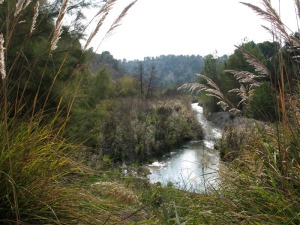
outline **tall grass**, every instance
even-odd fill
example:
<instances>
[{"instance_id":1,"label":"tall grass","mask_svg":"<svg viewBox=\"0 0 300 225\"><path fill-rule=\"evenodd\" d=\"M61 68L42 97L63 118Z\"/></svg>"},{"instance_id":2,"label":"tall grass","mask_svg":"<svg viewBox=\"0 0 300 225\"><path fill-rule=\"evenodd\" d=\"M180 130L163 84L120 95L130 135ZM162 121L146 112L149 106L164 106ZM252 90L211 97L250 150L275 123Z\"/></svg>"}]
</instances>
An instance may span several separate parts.
<instances>
[{"instance_id":1,"label":"tall grass","mask_svg":"<svg viewBox=\"0 0 300 225\"><path fill-rule=\"evenodd\" d=\"M49 220L60 222L63 212L56 209L63 208L70 201L74 201L62 184L62 178L69 173L75 172L77 167L71 160L66 151L67 145L59 136L59 133L53 131L51 124L41 126L39 121L35 120L30 123L17 121L10 121L6 130L2 124L1 129L1 147L0 166L1 170L0 174L1 180L0 188L1 198L1 212L0 221L3 223L27 223L35 221L38 223L44 223Z\"/></svg>"},{"instance_id":2,"label":"tall grass","mask_svg":"<svg viewBox=\"0 0 300 225\"><path fill-rule=\"evenodd\" d=\"M125 223L120 216L113 215L113 211L118 209L112 204L93 195L91 191L70 184L69 178L75 174L83 174L87 169L73 158L74 152L78 150L78 146L71 145L64 138L64 130L76 93L64 105L63 95L53 97L53 93L61 94L68 88L64 86L60 92L54 92L55 85L58 81L66 62L72 57L68 48L64 54L58 55L64 45L61 41L63 40L63 23L69 4L69 0L63 0L58 16L52 26L51 36L46 38L42 35L36 33L38 28L44 25L39 22L46 18L40 18L40 6L39 1L18 0L14 1L0 1L0 9L5 13L0 16L0 40L0 171L0 224L106 224L110 222L120 224ZM27 45L35 35L39 35L39 40L45 40L43 46ZM82 64L80 68L69 68L69 77L74 76L88 66ZM103 7L105 14L109 12L114 1L107 1ZM12 43L19 37L25 38L17 50ZM131 4L115 23L119 23L128 10L134 4ZM32 88L31 84L36 85L35 93L27 95ZM32 15L32 19L22 20L28 14ZM24 71L29 72L29 76L23 79ZM63 57L59 63L54 56ZM84 50L80 52L79 59L83 58ZM49 82L46 91L42 86ZM37 65L42 65L41 69L37 70ZM17 77L14 84L12 76ZM13 56L16 58L7 63ZM53 99L58 99L55 105ZM66 86L69 81L65 81Z\"/></svg>"}]
</instances>

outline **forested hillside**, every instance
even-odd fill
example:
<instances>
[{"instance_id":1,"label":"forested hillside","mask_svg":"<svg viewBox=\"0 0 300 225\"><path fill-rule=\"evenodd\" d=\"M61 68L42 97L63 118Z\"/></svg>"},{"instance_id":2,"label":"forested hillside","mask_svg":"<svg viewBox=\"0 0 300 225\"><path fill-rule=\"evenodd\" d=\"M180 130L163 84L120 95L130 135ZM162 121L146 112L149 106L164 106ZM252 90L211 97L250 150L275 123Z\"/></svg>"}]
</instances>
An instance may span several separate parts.
<instances>
[{"instance_id":1,"label":"forested hillside","mask_svg":"<svg viewBox=\"0 0 300 225\"><path fill-rule=\"evenodd\" d=\"M177 56L173 55L164 55L157 57L146 57L141 61L136 60L130 61L125 60L121 61L121 65L127 70L129 74L134 74L139 75L142 71L145 75L145 79L149 79L152 68L154 68L154 73L156 82L159 87L177 87L183 84L183 83L196 81L196 77L195 74L202 70L205 57L198 55L185 56L181 55Z\"/></svg>"},{"instance_id":2,"label":"forested hillside","mask_svg":"<svg viewBox=\"0 0 300 225\"><path fill-rule=\"evenodd\" d=\"M144 83L149 83L151 78L154 86L161 88L171 87L175 88L180 86L185 83L197 81L197 77L196 74L203 70L205 60L213 55L202 56L198 55L163 55L156 57L145 57L144 60L125 60L127 59L119 60L116 59L107 51L100 54L95 54L89 68L94 73L102 69L106 69L112 77L114 79L121 76L130 75L137 77L139 80L142 77ZM221 62L225 62L228 57L229 56L225 55L217 58Z\"/></svg>"}]
</instances>

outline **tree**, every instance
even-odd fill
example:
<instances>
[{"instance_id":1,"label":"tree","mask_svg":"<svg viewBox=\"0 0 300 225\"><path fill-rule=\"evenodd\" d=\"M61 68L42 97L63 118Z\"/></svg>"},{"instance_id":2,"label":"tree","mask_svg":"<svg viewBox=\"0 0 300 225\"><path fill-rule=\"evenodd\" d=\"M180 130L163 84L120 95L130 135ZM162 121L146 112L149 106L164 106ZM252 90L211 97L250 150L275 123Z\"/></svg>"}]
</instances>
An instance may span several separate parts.
<instances>
[{"instance_id":1,"label":"tree","mask_svg":"<svg viewBox=\"0 0 300 225\"><path fill-rule=\"evenodd\" d=\"M36 11L35 9L37 0L32 1L27 7L22 9L18 14L14 13L16 1L5 1L0 6L0 20L1 28L0 32L4 34L6 47L6 65L7 69L8 101L11 103L22 105L23 112L36 111L43 109L54 109L60 101L61 94L65 89L61 89L63 83L68 82L72 79L75 71L81 71L85 70L86 58L85 54L81 49L81 45L79 41L79 33L74 31L71 32L69 27L62 27L62 31L57 49L51 53L50 48L50 44L49 37L53 37L54 24L53 22L58 13L47 1L41 1L37 16L34 30L32 30L32 22ZM26 21L21 24L20 21ZM9 23L4 21L10 21Z\"/></svg>"},{"instance_id":2,"label":"tree","mask_svg":"<svg viewBox=\"0 0 300 225\"><path fill-rule=\"evenodd\" d=\"M140 90L142 96L143 94L143 81L144 71L144 67L142 62L139 62L139 69L138 67L139 72L140 86Z\"/></svg>"},{"instance_id":3,"label":"tree","mask_svg":"<svg viewBox=\"0 0 300 225\"><path fill-rule=\"evenodd\" d=\"M201 74L203 74L214 81L216 84L220 85L220 77L222 73L224 65L224 58L217 58L210 54L210 55L206 56L204 62L203 71L202 69ZM220 108L217 104L218 100L214 97L210 96L207 96L205 92L200 92L199 99L200 103L204 108L204 113L211 112L215 112L220 110ZM207 81L202 78L199 78L199 83L201 83L207 85Z\"/></svg>"},{"instance_id":4,"label":"tree","mask_svg":"<svg viewBox=\"0 0 300 225\"><path fill-rule=\"evenodd\" d=\"M149 78L149 80L147 86L147 90L145 98L148 99L153 93L155 86L156 70L156 66L153 64L151 67Z\"/></svg>"},{"instance_id":5,"label":"tree","mask_svg":"<svg viewBox=\"0 0 300 225\"><path fill-rule=\"evenodd\" d=\"M89 96L92 96L98 102L101 100L105 99L109 96L112 89L112 85L110 76L108 74L105 70L102 70L98 72L95 77L93 77L91 81L92 81L89 88L90 89Z\"/></svg>"},{"instance_id":6,"label":"tree","mask_svg":"<svg viewBox=\"0 0 300 225\"><path fill-rule=\"evenodd\" d=\"M113 92L116 97L130 97L137 96L139 93L139 81L133 76L125 76L119 79L118 79L114 85L114 90Z\"/></svg>"},{"instance_id":7,"label":"tree","mask_svg":"<svg viewBox=\"0 0 300 225\"><path fill-rule=\"evenodd\" d=\"M276 96L274 91L271 86L268 82L264 82L260 87L256 88L250 98L246 108L247 113L253 118L255 119L269 121L275 121L276 117Z\"/></svg>"}]
</instances>

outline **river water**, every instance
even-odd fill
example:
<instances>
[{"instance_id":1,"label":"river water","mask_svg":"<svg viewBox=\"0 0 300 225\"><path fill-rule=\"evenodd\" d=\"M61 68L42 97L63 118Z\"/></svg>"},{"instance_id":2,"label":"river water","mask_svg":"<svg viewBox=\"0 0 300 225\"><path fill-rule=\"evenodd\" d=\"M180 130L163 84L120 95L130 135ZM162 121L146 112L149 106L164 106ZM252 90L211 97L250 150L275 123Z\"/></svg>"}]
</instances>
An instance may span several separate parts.
<instances>
[{"instance_id":1,"label":"river water","mask_svg":"<svg viewBox=\"0 0 300 225\"><path fill-rule=\"evenodd\" d=\"M209 188L218 184L219 156L219 152L213 148L217 139L221 138L221 129L212 123L206 120L203 115L203 108L196 103L192 103L192 109L200 124L202 125L205 135L204 139L200 141L192 141L168 154L160 160L149 165L150 173L149 178L151 183L155 183L159 182L165 185L172 183L173 186L180 189L193 192L204 192Z\"/></svg>"}]
</instances>

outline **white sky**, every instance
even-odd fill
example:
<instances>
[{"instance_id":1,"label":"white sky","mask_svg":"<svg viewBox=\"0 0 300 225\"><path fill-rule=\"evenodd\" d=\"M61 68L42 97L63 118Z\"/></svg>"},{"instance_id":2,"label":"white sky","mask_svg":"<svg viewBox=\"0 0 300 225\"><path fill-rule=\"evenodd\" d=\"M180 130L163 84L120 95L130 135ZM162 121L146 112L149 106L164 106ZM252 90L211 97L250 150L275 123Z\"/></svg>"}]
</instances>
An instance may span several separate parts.
<instances>
[{"instance_id":1,"label":"white sky","mask_svg":"<svg viewBox=\"0 0 300 225\"><path fill-rule=\"evenodd\" d=\"M262 42L267 40L272 41L271 35L260 26L263 24L271 27L268 23L264 21L249 8L239 3L241 1L248 2L256 5L261 6L261 0L153 0L139 0L130 10L128 14L122 21L122 25L117 28L109 38L104 39L102 43L104 27L94 40L89 47L94 47L94 50L98 48L97 52L108 51L117 59L121 59L125 58L129 60L138 59L142 59L147 56L155 56L172 54L179 55L201 55L203 56L217 52L219 56L233 53L235 46L241 44L245 38L249 41ZM295 32L297 28L296 23L296 17L294 5L294 0L271 0L274 6L277 10L281 1L281 12L282 20ZM119 0L111 13L113 19L122 11L122 7L126 6L133 0ZM96 13L96 9L88 11L90 16Z\"/></svg>"}]
</instances>

